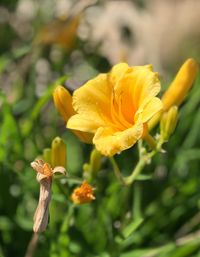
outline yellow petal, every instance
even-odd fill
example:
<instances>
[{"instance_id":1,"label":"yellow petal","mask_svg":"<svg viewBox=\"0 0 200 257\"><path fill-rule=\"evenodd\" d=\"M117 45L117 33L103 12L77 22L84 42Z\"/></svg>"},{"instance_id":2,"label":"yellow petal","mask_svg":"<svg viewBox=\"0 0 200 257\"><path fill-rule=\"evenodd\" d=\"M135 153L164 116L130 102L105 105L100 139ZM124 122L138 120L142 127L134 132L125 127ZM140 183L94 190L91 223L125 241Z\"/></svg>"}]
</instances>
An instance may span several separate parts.
<instances>
[{"instance_id":1,"label":"yellow petal","mask_svg":"<svg viewBox=\"0 0 200 257\"><path fill-rule=\"evenodd\" d=\"M143 131L143 124L141 123L137 123L132 127L123 131L117 132L112 129L114 128L108 127L102 127L98 129L93 139L93 143L95 144L97 150L101 153L106 156L113 156L113 155L131 147L142 137Z\"/></svg>"},{"instance_id":2,"label":"yellow petal","mask_svg":"<svg viewBox=\"0 0 200 257\"><path fill-rule=\"evenodd\" d=\"M150 65L142 67L143 66L136 67L134 68L132 73L128 76L129 80L129 85L131 86L132 85L131 89L132 101L136 103L136 107L138 108L146 105L147 103L151 98L156 96L160 91L161 87L160 82L158 76L158 74L152 71Z\"/></svg>"},{"instance_id":3,"label":"yellow petal","mask_svg":"<svg viewBox=\"0 0 200 257\"><path fill-rule=\"evenodd\" d=\"M83 142L88 144L92 144L93 137L94 135L90 133L84 132L73 130L72 130L75 135Z\"/></svg>"},{"instance_id":4,"label":"yellow petal","mask_svg":"<svg viewBox=\"0 0 200 257\"><path fill-rule=\"evenodd\" d=\"M75 91L73 97L73 106L76 112L78 113L75 118L69 120L67 127L68 127L82 131L94 132L94 128L96 127L108 125L111 121L110 106L111 93L111 89L107 79L107 74L100 74L95 78L89 81L84 85L80 88ZM86 122L83 124L81 123L84 119ZM78 118L81 121L81 122L78 122Z\"/></svg>"},{"instance_id":5,"label":"yellow petal","mask_svg":"<svg viewBox=\"0 0 200 257\"><path fill-rule=\"evenodd\" d=\"M161 110L162 110L163 106L162 102L159 98L155 97L153 97L145 106L141 114L142 122L144 123L148 121L150 119L157 113Z\"/></svg>"},{"instance_id":6,"label":"yellow petal","mask_svg":"<svg viewBox=\"0 0 200 257\"><path fill-rule=\"evenodd\" d=\"M128 65L127 63L118 63L120 64L116 64L115 67L114 65L109 74L109 80L113 85L117 85L116 84L124 75L127 71L131 69Z\"/></svg>"},{"instance_id":7,"label":"yellow petal","mask_svg":"<svg viewBox=\"0 0 200 257\"><path fill-rule=\"evenodd\" d=\"M90 131L90 133L95 133L98 127L102 126L102 123L98 123L98 121L94 122L96 121L92 119L91 120L89 116L87 117L77 114L73 116L72 116L67 123L67 128L71 129L78 130L85 132Z\"/></svg>"},{"instance_id":8,"label":"yellow petal","mask_svg":"<svg viewBox=\"0 0 200 257\"><path fill-rule=\"evenodd\" d=\"M157 125L161 118L163 113L163 109L161 110L150 119L147 124L148 124L148 130L150 131Z\"/></svg>"},{"instance_id":9,"label":"yellow petal","mask_svg":"<svg viewBox=\"0 0 200 257\"><path fill-rule=\"evenodd\" d=\"M54 91L53 95L54 103L57 109L66 122L68 121L71 116L75 114L75 112L72 105L72 97L68 90L61 86L57 86ZM86 143L92 143L92 141L93 135L92 135L89 133L83 133L79 131L73 131L74 134L82 141Z\"/></svg>"},{"instance_id":10,"label":"yellow petal","mask_svg":"<svg viewBox=\"0 0 200 257\"><path fill-rule=\"evenodd\" d=\"M139 66L131 68L129 70L121 79L115 86L115 94L116 102L121 102L121 110L123 115L129 123L133 124L134 120L134 116L138 109L142 110L145 106L151 99L157 95L160 90L160 84L157 73L152 72L152 68L149 64L148 66Z\"/></svg>"}]
</instances>

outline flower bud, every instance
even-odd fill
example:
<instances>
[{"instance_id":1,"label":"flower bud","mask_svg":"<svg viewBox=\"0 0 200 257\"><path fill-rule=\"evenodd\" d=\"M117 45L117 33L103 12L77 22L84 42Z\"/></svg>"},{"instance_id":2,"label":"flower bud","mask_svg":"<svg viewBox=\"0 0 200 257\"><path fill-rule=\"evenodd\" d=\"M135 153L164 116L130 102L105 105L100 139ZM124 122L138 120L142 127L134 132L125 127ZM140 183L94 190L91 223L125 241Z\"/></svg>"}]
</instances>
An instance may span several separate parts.
<instances>
[{"instance_id":1,"label":"flower bud","mask_svg":"<svg viewBox=\"0 0 200 257\"><path fill-rule=\"evenodd\" d=\"M163 108L164 109L159 112L148 122L148 126L149 130L153 129L158 123L162 116L162 112L164 111L168 111L171 107L175 105L178 106L182 103L184 99L191 87L197 75L199 69L199 65L198 64L194 59L190 58L190 59L186 60L179 70L175 78L172 82L169 87L164 94L161 99L163 103Z\"/></svg>"},{"instance_id":2,"label":"flower bud","mask_svg":"<svg viewBox=\"0 0 200 257\"><path fill-rule=\"evenodd\" d=\"M83 166L84 175L89 181L95 177L97 172L100 170L101 166L101 162L102 156L100 152L95 149L93 149L90 155L90 159L89 163L85 163Z\"/></svg>"},{"instance_id":3,"label":"flower bud","mask_svg":"<svg viewBox=\"0 0 200 257\"><path fill-rule=\"evenodd\" d=\"M90 164L88 163L84 163L83 166L83 172L88 175L89 172L90 174L91 167L90 169Z\"/></svg>"},{"instance_id":4,"label":"flower bud","mask_svg":"<svg viewBox=\"0 0 200 257\"><path fill-rule=\"evenodd\" d=\"M71 95L68 91L68 90L61 86L57 86L54 91L53 95L54 103L57 109L64 119L66 123L70 117L75 114L75 112L72 106L72 99Z\"/></svg>"},{"instance_id":5,"label":"flower bud","mask_svg":"<svg viewBox=\"0 0 200 257\"><path fill-rule=\"evenodd\" d=\"M67 89L61 86L57 86L54 91L53 94L54 103L56 107L56 108L63 118L66 123L67 123L68 119L73 115L76 114L75 110L73 109L72 102L72 97L70 93L69 93ZM73 130L71 131L82 141L86 143L92 143L92 141L93 135L89 133Z\"/></svg>"},{"instance_id":6,"label":"flower bud","mask_svg":"<svg viewBox=\"0 0 200 257\"><path fill-rule=\"evenodd\" d=\"M91 151L90 160L90 164L92 172L94 173L98 172L101 166L101 160L102 156L100 152L95 149L93 149L92 153Z\"/></svg>"},{"instance_id":7,"label":"flower bud","mask_svg":"<svg viewBox=\"0 0 200 257\"><path fill-rule=\"evenodd\" d=\"M164 94L162 98L163 106L164 106L164 110L169 110L170 107L175 105L179 106L183 101L185 97L192 85L197 75L199 68L198 63L193 59L189 59L185 61L185 62L181 67L176 76L174 80Z\"/></svg>"},{"instance_id":8,"label":"flower bud","mask_svg":"<svg viewBox=\"0 0 200 257\"><path fill-rule=\"evenodd\" d=\"M73 191L71 198L72 200L75 204L81 204L88 203L94 200L95 198L93 194L94 189L85 181L81 184L81 186L77 188Z\"/></svg>"},{"instance_id":9,"label":"flower bud","mask_svg":"<svg viewBox=\"0 0 200 257\"><path fill-rule=\"evenodd\" d=\"M60 137L56 137L52 142L51 153L51 161L53 169L54 167L59 166L66 167L66 145L62 139Z\"/></svg>"},{"instance_id":10,"label":"flower bud","mask_svg":"<svg viewBox=\"0 0 200 257\"><path fill-rule=\"evenodd\" d=\"M42 158L43 160L51 165L51 149L50 148L46 148L43 150L43 154Z\"/></svg>"},{"instance_id":11,"label":"flower bud","mask_svg":"<svg viewBox=\"0 0 200 257\"><path fill-rule=\"evenodd\" d=\"M168 141L168 140L173 133L176 127L178 119L178 110L177 106L172 106L167 112L163 113L160 124L160 130L161 136L164 141Z\"/></svg>"}]
</instances>

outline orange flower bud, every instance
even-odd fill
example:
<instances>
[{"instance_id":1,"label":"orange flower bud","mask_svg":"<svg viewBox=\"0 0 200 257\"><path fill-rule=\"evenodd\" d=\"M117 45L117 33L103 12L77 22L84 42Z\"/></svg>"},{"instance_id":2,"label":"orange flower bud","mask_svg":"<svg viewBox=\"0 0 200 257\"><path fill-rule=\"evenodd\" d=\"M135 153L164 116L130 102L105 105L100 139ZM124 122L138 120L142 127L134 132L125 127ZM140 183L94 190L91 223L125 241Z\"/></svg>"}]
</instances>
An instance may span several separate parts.
<instances>
[{"instance_id":1,"label":"orange flower bud","mask_svg":"<svg viewBox=\"0 0 200 257\"><path fill-rule=\"evenodd\" d=\"M94 189L85 181L81 184L81 186L75 189L72 194L71 198L73 202L77 204L81 204L88 203L95 199L94 195L93 194Z\"/></svg>"},{"instance_id":2,"label":"orange flower bud","mask_svg":"<svg viewBox=\"0 0 200 257\"><path fill-rule=\"evenodd\" d=\"M68 120L71 116L76 114L75 110L73 109L72 102L72 97L68 90L61 86L57 86L54 91L53 94L54 103L56 107L56 108L64 119L65 122L67 123ZM85 132L78 131L76 130L72 130L75 135L82 141L86 143L92 143L93 134Z\"/></svg>"},{"instance_id":3,"label":"orange flower bud","mask_svg":"<svg viewBox=\"0 0 200 257\"><path fill-rule=\"evenodd\" d=\"M57 109L64 119L66 123L70 117L75 114L75 112L72 106L72 97L68 90L61 86L57 86L54 91L53 95L54 103Z\"/></svg>"}]
</instances>

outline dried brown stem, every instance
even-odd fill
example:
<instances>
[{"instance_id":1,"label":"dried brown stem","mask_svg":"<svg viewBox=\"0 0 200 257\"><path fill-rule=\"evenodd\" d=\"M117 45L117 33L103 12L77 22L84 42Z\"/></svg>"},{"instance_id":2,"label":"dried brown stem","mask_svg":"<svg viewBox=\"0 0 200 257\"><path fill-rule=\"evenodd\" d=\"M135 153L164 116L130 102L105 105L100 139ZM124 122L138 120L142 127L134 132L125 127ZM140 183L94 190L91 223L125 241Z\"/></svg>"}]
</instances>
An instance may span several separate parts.
<instances>
[{"instance_id":1,"label":"dried brown stem","mask_svg":"<svg viewBox=\"0 0 200 257\"><path fill-rule=\"evenodd\" d=\"M38 178L38 180L40 184L40 193L38 205L34 216L34 223L33 230L36 234L37 233L45 231L48 223L49 209L49 205L51 198L51 189L52 179L50 178L44 178L40 180Z\"/></svg>"},{"instance_id":2,"label":"dried brown stem","mask_svg":"<svg viewBox=\"0 0 200 257\"><path fill-rule=\"evenodd\" d=\"M38 242L39 234L35 233L33 233L32 237L28 245L27 250L25 256L26 257L33 257L34 255L34 253L37 247Z\"/></svg>"}]
</instances>

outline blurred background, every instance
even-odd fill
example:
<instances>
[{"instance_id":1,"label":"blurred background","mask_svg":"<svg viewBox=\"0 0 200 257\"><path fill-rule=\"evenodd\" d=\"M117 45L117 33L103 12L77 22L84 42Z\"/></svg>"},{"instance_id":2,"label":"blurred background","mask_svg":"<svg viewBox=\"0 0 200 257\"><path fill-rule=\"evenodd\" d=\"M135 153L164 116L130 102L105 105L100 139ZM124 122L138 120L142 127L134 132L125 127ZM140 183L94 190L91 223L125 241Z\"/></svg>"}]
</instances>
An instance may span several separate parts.
<instances>
[{"instance_id":1,"label":"blurred background","mask_svg":"<svg viewBox=\"0 0 200 257\"><path fill-rule=\"evenodd\" d=\"M101 72L106 72L117 62L127 62L131 65L153 64L154 70L159 72L162 83L162 90L166 88L185 59L192 57L198 61L200 57L200 0L138 0L134 1L118 0L114 1L96 0L45 0L41 1L31 0L0 0L0 7L0 257L20 257L25 255L32 236L33 217L39 195L39 186L35 179L36 175L29 163L42 153L43 149L51 146L51 141L57 136L61 136L67 145L67 170L72 175L82 177L84 163L88 162L92 146L81 143L71 132L66 130L64 122L55 109L52 99L52 91L55 83L64 85L72 92L86 81ZM75 184L54 183L50 212L51 216L49 226L46 232L40 235L34 256L69 257L73 256L88 257L151 257L155 256L166 257L200 256L200 139L199 135L200 119L200 81L198 77L196 82L180 111L180 119L176 132L165 147L166 153L157 156L149 166L145 168L144 174L153 174L152 179L145 181L137 181L133 186L125 188L118 183L107 160L103 158L101 169L92 183L97 189L95 193L97 200L90 204L74 207L69 198ZM136 161L137 156L134 146L116 158L124 174L128 174Z\"/></svg>"}]
</instances>

